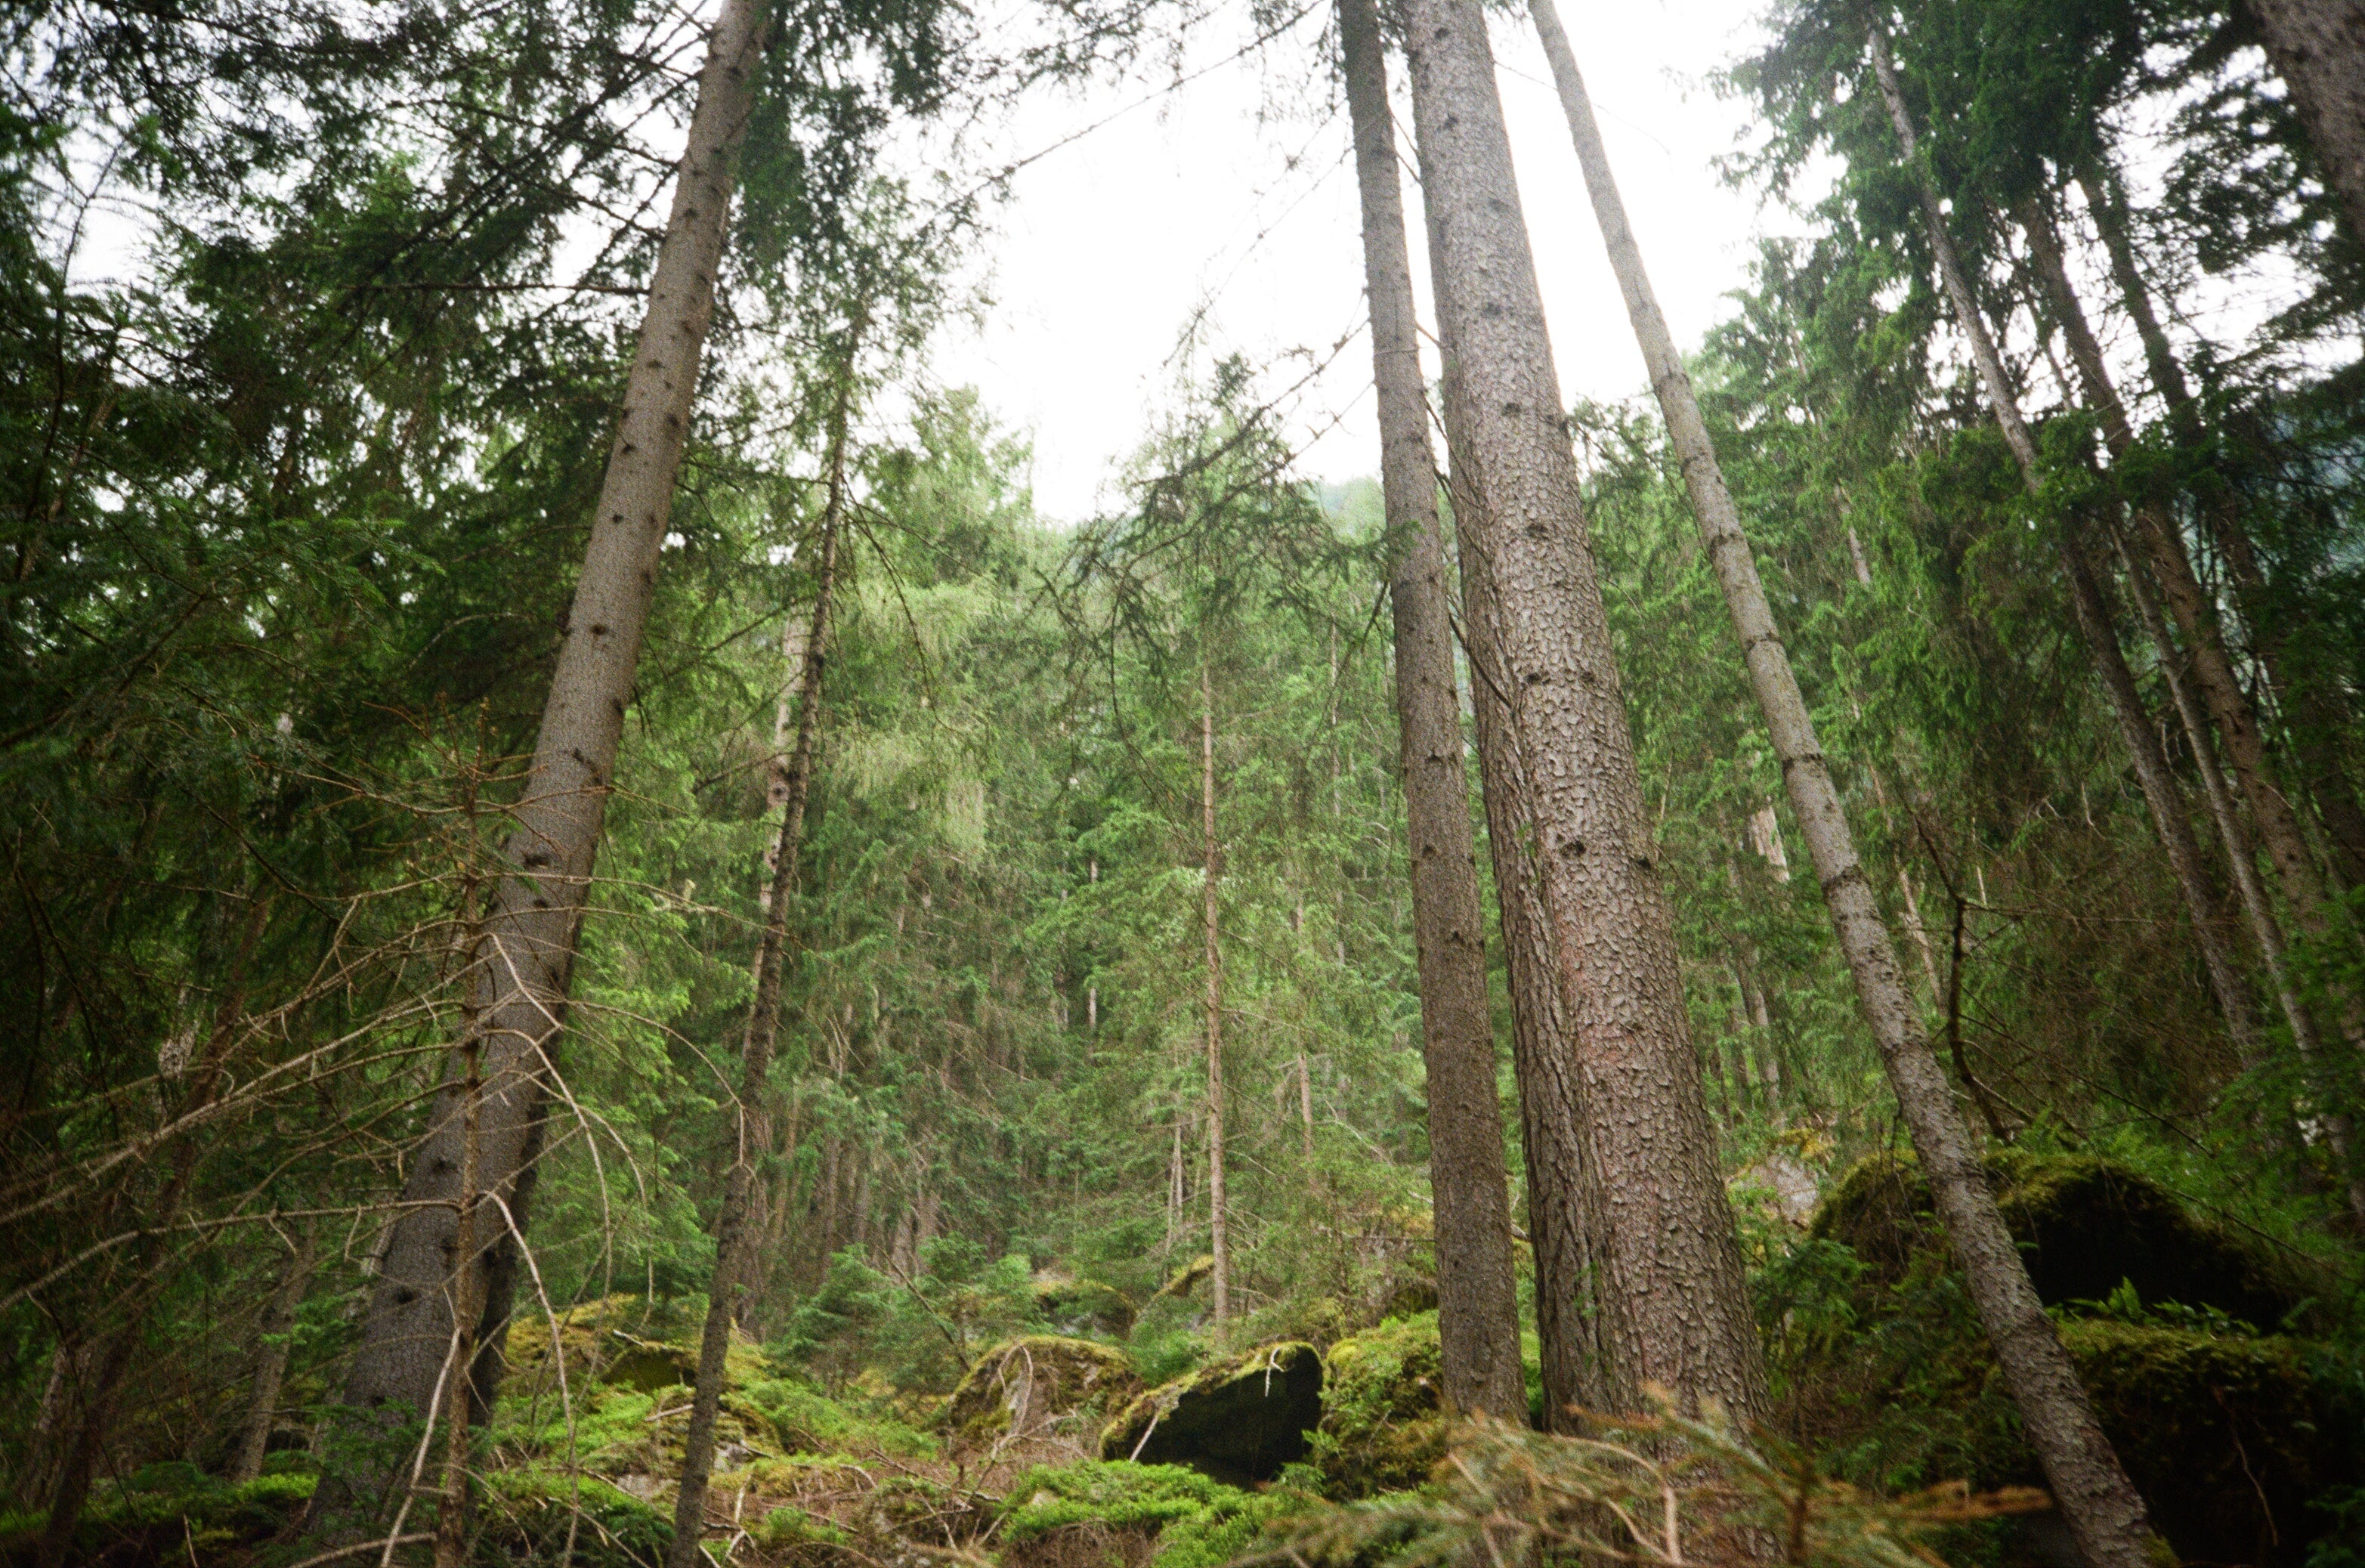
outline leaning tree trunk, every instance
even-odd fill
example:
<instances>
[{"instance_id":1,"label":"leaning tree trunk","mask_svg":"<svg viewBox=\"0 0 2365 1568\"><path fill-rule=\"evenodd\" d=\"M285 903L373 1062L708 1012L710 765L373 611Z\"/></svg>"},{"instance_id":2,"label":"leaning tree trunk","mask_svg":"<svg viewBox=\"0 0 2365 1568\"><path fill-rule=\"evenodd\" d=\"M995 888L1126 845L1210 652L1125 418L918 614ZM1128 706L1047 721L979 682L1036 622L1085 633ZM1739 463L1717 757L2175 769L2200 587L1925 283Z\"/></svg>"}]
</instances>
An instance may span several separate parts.
<instances>
[{"instance_id":1,"label":"leaning tree trunk","mask_svg":"<svg viewBox=\"0 0 2365 1568\"><path fill-rule=\"evenodd\" d=\"M438 1371L463 1327L454 1321L455 1296L482 1303L473 1337L483 1348L469 1403L488 1402L510 1305L586 901L708 333L734 186L734 162L752 108L763 28L761 0L725 0L713 30L602 488L506 856L510 868L499 883L466 977L468 1026L482 1048L485 1084L479 1133L484 1226L466 1256L455 1255L465 1092L455 1074L438 1093L379 1253L377 1275L345 1388L345 1402L361 1412L367 1435L322 1478L308 1528L332 1536L365 1528L398 1484L377 1438L427 1416L437 1403Z\"/></svg>"},{"instance_id":2,"label":"leaning tree trunk","mask_svg":"<svg viewBox=\"0 0 2365 1568\"><path fill-rule=\"evenodd\" d=\"M716 1226L717 1254L688 1427L667 1568L694 1568L699 1562L716 1428L733 1332L756 1280L757 1230L750 1225L757 1163L771 1148L768 1101L769 1070L778 1034L790 907L798 883L802 835L822 704L824 659L846 500L847 445L853 370L850 353L837 387L832 419L827 498L820 533L816 594L804 640L795 738L785 776L786 798L772 864L766 918L744 1047L734 1150Z\"/></svg>"},{"instance_id":3,"label":"leaning tree trunk","mask_svg":"<svg viewBox=\"0 0 2365 1568\"><path fill-rule=\"evenodd\" d=\"M2237 891L2302 1052L2312 1054L2315 1044L2314 1022L2290 983L2283 963L2280 923L2247 857L2247 834L2226 796L2211 744L2208 722L2191 691L2191 677L2181 670L2179 650L2139 561L2128 553L2128 579L2156 646L2191 747L2202 771L2209 804L2234 868ZM2034 266L2068 346L2088 406L2096 415L2113 464L2123 462L2135 445L2132 425L2070 280L2050 218L2036 197L2024 199L2017 217L2028 239ZM2170 524L2153 505L2145 505L2143 529L2154 541L2169 538ZM2346 1117L2336 1117L2331 1132L2345 1172L2349 1169ZM2203 939L2214 981L2218 967L2232 960ZM2236 1045L2246 1048L2245 1066L2257 1065L2256 1041L2236 1036ZM2351 1171L2348 1180L2353 1204L2365 1204L2365 1191Z\"/></svg>"},{"instance_id":4,"label":"leaning tree trunk","mask_svg":"<svg viewBox=\"0 0 2365 1568\"><path fill-rule=\"evenodd\" d=\"M1381 36L1373 0L1339 0L1348 101L1353 124L1382 440L1383 488L1395 562L1389 588L1394 630L1395 690L1424 1047L1438 1275L1441 1393L1448 1408L1516 1420L1526 1409L1502 1131L1480 902L1428 409L1419 366L1413 294Z\"/></svg>"},{"instance_id":5,"label":"leaning tree trunk","mask_svg":"<svg viewBox=\"0 0 2365 1568\"><path fill-rule=\"evenodd\" d=\"M1201 694L1205 1047L1205 1051L1207 1142L1212 1264L1211 1288L1214 1330L1220 1350L1227 1333L1229 1316L1229 1280L1224 1128L1224 1087L1222 1048L1223 980L1218 918L1219 865L1216 801L1215 742L1211 668L1204 647L1201 661Z\"/></svg>"},{"instance_id":6,"label":"leaning tree trunk","mask_svg":"<svg viewBox=\"0 0 2365 1568\"><path fill-rule=\"evenodd\" d=\"M1603 1292L1620 1302L1611 1320L1621 1388L1663 1387L1685 1408L1718 1406L1744 1425L1764 1407L1765 1373L1687 1014L1673 933L1595 568L1481 8L1472 0L1412 0L1407 34L1421 173L1434 236L1440 333L1462 391L1470 480L1481 503L1467 521L1496 596L1498 644L1538 840L1535 848L1552 956L1588 1107L1588 1148L1606 1194Z\"/></svg>"},{"instance_id":7,"label":"leaning tree trunk","mask_svg":"<svg viewBox=\"0 0 2365 1568\"><path fill-rule=\"evenodd\" d=\"M1967 1268L1967 1274L2032 1439L2083 1555L2097 1568L2138 1568L2151 1561L2152 1536L2146 1510L2103 1436L2068 1357L2043 1310L2001 1220L1995 1222L2002 1254L1989 1260L1988 1278ZM1969 343L1992 410L2033 494L2042 489L2034 448L2001 371L2001 361L1947 232L1934 187L1917 166L1915 172L1927 235L1959 329ZM1915 135L1883 33L1875 28L1868 38L1877 83L1909 164L1916 161ZM2064 554L2073 579L2091 580L2081 558L2065 544ZM1974 1163L1965 1178L1994 1213ZM1990 1305L1989 1292L1996 1292L1996 1308L2012 1315L2000 1319ZM1951 1235L1956 1220L1945 1213Z\"/></svg>"},{"instance_id":8,"label":"leaning tree trunk","mask_svg":"<svg viewBox=\"0 0 2365 1568\"><path fill-rule=\"evenodd\" d=\"M2345 218L2351 242L2365 248L2365 0L2248 0L2248 8L2259 26L2269 56L2281 77Z\"/></svg>"}]
</instances>

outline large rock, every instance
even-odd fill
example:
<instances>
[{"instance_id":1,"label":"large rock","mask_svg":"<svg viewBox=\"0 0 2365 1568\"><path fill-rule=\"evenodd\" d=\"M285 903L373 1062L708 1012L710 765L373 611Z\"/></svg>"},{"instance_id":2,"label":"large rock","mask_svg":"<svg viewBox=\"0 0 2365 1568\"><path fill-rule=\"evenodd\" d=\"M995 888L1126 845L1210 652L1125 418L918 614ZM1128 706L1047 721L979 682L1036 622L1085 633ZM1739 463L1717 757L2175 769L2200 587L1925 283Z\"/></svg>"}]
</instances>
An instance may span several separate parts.
<instances>
[{"instance_id":1,"label":"large rock","mask_svg":"<svg viewBox=\"0 0 2365 1568\"><path fill-rule=\"evenodd\" d=\"M1989 1158L1988 1176L2104 1428L2168 1541L2184 1560L2298 1567L2332 1520L2310 1502L2365 1482L2365 1428L2354 1358L2329 1345L2257 1330L2305 1318L2297 1266L2186 1210L2164 1187L2105 1160L2005 1153ZM2044 1484L2009 1394L1930 1209L1928 1189L1912 1161L1879 1159L1851 1170L1814 1221L1813 1237L1851 1249L1852 1264L1810 1247L1793 1260L1803 1271L1768 1281L1789 1297L1777 1341L1787 1407L1777 1418L1843 1461L1848 1478L1900 1490L1960 1478L1979 1488ZM2004 1562L2037 1561L2046 1517L1996 1525Z\"/></svg>"},{"instance_id":2,"label":"large rock","mask_svg":"<svg viewBox=\"0 0 2365 1568\"><path fill-rule=\"evenodd\" d=\"M1321 1432L1327 1437L1317 1460L1331 1495L1347 1499L1414 1487L1425 1481L1448 1447L1449 1422L1440 1405L1439 1316L1433 1311L1388 1322L1331 1346L1322 1394Z\"/></svg>"},{"instance_id":3,"label":"large rock","mask_svg":"<svg viewBox=\"0 0 2365 1568\"><path fill-rule=\"evenodd\" d=\"M1125 1351L1092 1341L1049 1336L1030 1336L994 1346L975 1361L947 1404L941 1419L952 1447L960 1451L980 1449L1010 1436L1021 1439L1057 1436L1065 1428L1082 1433L1096 1428L1100 1418L1126 1405L1142 1391L1142 1383Z\"/></svg>"},{"instance_id":4,"label":"large rock","mask_svg":"<svg viewBox=\"0 0 2365 1568\"><path fill-rule=\"evenodd\" d=\"M2034 1283L2047 1306L2105 1299L2127 1281L2145 1302L2212 1308L2270 1332L2316 1293L2288 1260L2270 1257L2226 1228L2196 1216L2159 1183L2115 1162L2082 1156L2036 1156L1998 1149L1984 1163L2003 1218L2022 1250ZM1845 1243L1882 1283L1899 1280L1914 1256L1943 1247L1928 1183L1911 1157L1874 1156L1853 1168L1813 1220L1812 1235Z\"/></svg>"},{"instance_id":5,"label":"large rock","mask_svg":"<svg viewBox=\"0 0 2365 1568\"><path fill-rule=\"evenodd\" d=\"M1102 1459L1185 1465L1219 1481L1239 1484L1272 1479L1285 1464L1303 1459L1310 1448L1306 1434L1319 1425L1324 1375L1322 1358L1312 1344L1284 1340L1217 1361L1192 1376L1155 1388L1134 1400L1104 1430L1099 1447Z\"/></svg>"}]
</instances>

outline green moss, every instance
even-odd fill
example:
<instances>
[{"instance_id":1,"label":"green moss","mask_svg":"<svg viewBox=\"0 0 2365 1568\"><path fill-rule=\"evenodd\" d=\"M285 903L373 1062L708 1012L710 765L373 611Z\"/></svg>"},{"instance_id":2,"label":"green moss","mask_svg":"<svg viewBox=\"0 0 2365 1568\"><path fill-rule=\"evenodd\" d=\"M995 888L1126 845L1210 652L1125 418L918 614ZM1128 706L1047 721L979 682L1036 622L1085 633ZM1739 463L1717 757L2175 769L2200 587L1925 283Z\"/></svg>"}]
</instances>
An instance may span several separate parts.
<instances>
[{"instance_id":1,"label":"green moss","mask_svg":"<svg viewBox=\"0 0 2365 1568\"><path fill-rule=\"evenodd\" d=\"M982 1448L1016 1427L1032 1433L1082 1419L1096 1429L1099 1418L1139 1394L1142 1385L1126 1351L1093 1341L1048 1336L1032 1336L999 1344L977 1359L946 1404L940 1421L957 1448Z\"/></svg>"},{"instance_id":2,"label":"green moss","mask_svg":"<svg viewBox=\"0 0 2365 1568\"><path fill-rule=\"evenodd\" d=\"M1013 1482L1000 1512L1002 1539L1015 1543L1057 1529L1088 1522L1119 1528L1144 1525L1159 1528L1210 1511L1236 1512L1251 1494L1214 1480L1196 1471L1177 1465L1137 1463L1120 1460L1029 1469Z\"/></svg>"},{"instance_id":3,"label":"green moss","mask_svg":"<svg viewBox=\"0 0 2365 1568\"><path fill-rule=\"evenodd\" d=\"M673 1537L670 1520L653 1506L593 1476L576 1476L544 1468L529 1466L495 1472L487 1477L479 1495L479 1558L506 1565L564 1565L567 1568L635 1568L662 1561Z\"/></svg>"},{"instance_id":4,"label":"green moss","mask_svg":"<svg viewBox=\"0 0 2365 1568\"><path fill-rule=\"evenodd\" d=\"M860 1412L796 1379L767 1378L745 1386L743 1395L769 1417L786 1452L836 1453L910 1458L935 1458L938 1446L934 1438L891 1417Z\"/></svg>"},{"instance_id":5,"label":"green moss","mask_svg":"<svg viewBox=\"0 0 2365 1568\"><path fill-rule=\"evenodd\" d=\"M2169 1543L2185 1560L2299 1565L2328 1520L2310 1501L2365 1477L2365 1426L2349 1391L2365 1385L2352 1353L2310 1340L2257 1334L2247 1325L2290 1316L2298 1298L2281 1265L2183 1210L2165 1190L2103 1160L2006 1154L1989 1159L1989 1174L2103 1427ZM1928 1190L1909 1160L1859 1164L1834 1193L1810 1239L1762 1284L1786 1390L1782 1424L1810 1435L1846 1478L1892 1490L1963 1478L1980 1487L2044 1483L1977 1316L1928 1211ZM2142 1270L2102 1282L2102 1269Z\"/></svg>"},{"instance_id":6,"label":"green moss","mask_svg":"<svg viewBox=\"0 0 2365 1568\"><path fill-rule=\"evenodd\" d=\"M1094 1280L1046 1279L1035 1282L1034 1303L1037 1316L1063 1335L1074 1336L1092 1333L1121 1338L1130 1333L1138 1313L1131 1300L1116 1288Z\"/></svg>"},{"instance_id":7,"label":"green moss","mask_svg":"<svg viewBox=\"0 0 2365 1568\"><path fill-rule=\"evenodd\" d=\"M1140 1464L1120 1460L1032 1469L1014 1480L1000 1513L999 1538L1020 1559L1057 1561L1059 1554L1027 1550L1069 1536L1099 1544L1138 1535L1154 1540L1153 1568L1219 1568L1247 1553L1268 1525L1308 1506L1306 1495L1281 1489L1261 1494L1228 1485L1186 1467L1162 1464Z\"/></svg>"},{"instance_id":8,"label":"green moss","mask_svg":"<svg viewBox=\"0 0 2365 1568\"><path fill-rule=\"evenodd\" d=\"M2293 1537L2321 1525L2307 1507L2313 1496L2359 1474L2358 1417L2312 1359L2322 1352L2303 1340L2214 1335L2164 1327L2088 1320L2063 1323L2061 1333L2116 1451L2153 1511L2156 1524L2188 1561L2270 1562L2283 1556Z\"/></svg>"},{"instance_id":9,"label":"green moss","mask_svg":"<svg viewBox=\"0 0 2365 1568\"><path fill-rule=\"evenodd\" d=\"M1311 1344L1284 1340L1213 1362L1189 1377L1171 1382L1138 1397L1102 1431L1101 1458L1186 1464L1228 1483L1267 1480L1307 1452L1307 1434L1320 1423L1323 1359Z\"/></svg>"},{"instance_id":10,"label":"green moss","mask_svg":"<svg viewBox=\"0 0 2365 1568\"><path fill-rule=\"evenodd\" d=\"M1349 1498L1418 1486L1446 1451L1448 1425L1440 1406L1440 1340L1437 1313L1429 1312L1387 1322L1333 1346L1328 1356L1316 1460L1332 1496Z\"/></svg>"},{"instance_id":11,"label":"green moss","mask_svg":"<svg viewBox=\"0 0 2365 1568\"><path fill-rule=\"evenodd\" d=\"M2086 1156L2035 1155L2001 1148L1983 1162L2003 1218L2021 1249L2040 1297L2049 1305L2103 1299L2126 1280L2148 1301L2209 1307L2265 1329L2279 1329L2313 1294L2291 1260L2268 1255L2230 1230L2197 1216L2159 1183L2121 1164ZM1915 1254L1943 1246L1927 1182L1911 1156L1875 1155L1854 1166L1818 1213L1810 1235L1843 1243L1884 1283L1902 1277Z\"/></svg>"},{"instance_id":12,"label":"green moss","mask_svg":"<svg viewBox=\"0 0 2365 1568\"><path fill-rule=\"evenodd\" d=\"M77 1557L94 1559L103 1554L140 1561L185 1556L190 1550L209 1556L264 1541L281 1531L312 1495L316 1477L303 1473L275 1473L235 1485L185 1462L174 1462L146 1466L118 1482L102 1481L95 1486L75 1533ZM33 1546L47 1525L46 1510L0 1513L0 1561L30 1560Z\"/></svg>"}]
</instances>

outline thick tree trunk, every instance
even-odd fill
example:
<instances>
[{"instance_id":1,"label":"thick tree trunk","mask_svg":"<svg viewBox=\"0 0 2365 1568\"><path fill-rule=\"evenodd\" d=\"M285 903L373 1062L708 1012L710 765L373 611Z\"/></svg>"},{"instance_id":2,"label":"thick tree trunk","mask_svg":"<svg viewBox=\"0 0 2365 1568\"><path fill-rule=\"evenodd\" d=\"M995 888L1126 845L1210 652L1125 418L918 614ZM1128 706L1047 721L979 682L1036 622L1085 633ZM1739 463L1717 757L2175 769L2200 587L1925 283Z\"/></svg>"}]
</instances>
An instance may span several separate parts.
<instances>
[{"instance_id":1,"label":"thick tree trunk","mask_svg":"<svg viewBox=\"0 0 2365 1568\"><path fill-rule=\"evenodd\" d=\"M1826 866L1824 840L1835 853L1846 849L1846 830L1834 796L1827 809L1818 809L1810 839L1836 922L1842 924L1841 893L1861 899L1860 934L1846 941L1853 968L1860 947L1866 956L1857 980L1897 1082L1903 1066L1911 1070L1911 1092L1900 1081L1899 1092L1943 1219L2029 1436L2079 1550L2091 1568L2143 1568L2153 1561L2154 1538L2146 1508L2109 1443L1996 1208L1938 1064L1911 1018L1861 873L1843 883L1854 858ZM1914 168L1928 238L1959 329L1969 343L1992 409L2033 492L2040 487L2034 449L2001 371L2001 362L1948 235L1934 187L1918 165L1914 132L1883 34L1876 27L1868 36L1876 76L1909 165ZM2062 551L2073 581L2091 581L2074 548ZM1871 998L1884 989L1895 997L1875 1013ZM1810 730L1800 737L1808 753L1814 749ZM1786 771L1794 780L1806 776L1786 763ZM1743 626L1744 647L1755 641ZM2115 655L2115 638L2102 639Z\"/></svg>"},{"instance_id":2,"label":"thick tree trunk","mask_svg":"<svg viewBox=\"0 0 2365 1568\"><path fill-rule=\"evenodd\" d=\"M1397 711L1425 1059L1439 1292L1441 1393L1448 1408L1516 1420L1525 1410L1508 1201L1480 902L1429 418L1418 358L1414 299L1378 17L1372 0L1339 0L1339 14L1363 221L1363 248L1380 414L1384 496L1395 559L1390 584Z\"/></svg>"},{"instance_id":3,"label":"thick tree trunk","mask_svg":"<svg viewBox=\"0 0 2365 1568\"><path fill-rule=\"evenodd\" d=\"M1211 668L1204 650L1201 660L1204 968L1207 1138L1212 1266L1211 1291L1215 1335L1219 1350L1225 1344L1230 1311L1224 1130L1224 1088L1222 1049L1223 985L1218 919L1219 866L1215 789L1214 723Z\"/></svg>"},{"instance_id":4,"label":"thick tree trunk","mask_svg":"<svg viewBox=\"0 0 2365 1568\"><path fill-rule=\"evenodd\" d=\"M1505 677L1491 631L1498 617L1479 553L1465 543L1461 577L1484 801L1512 1014L1515 1074L1518 1081L1545 1429L1568 1434L1581 1430L1576 1411L1608 1412L1631 1405L1632 1391L1612 1394L1607 1303L1600 1300L1603 1194L1586 1155L1583 1088L1556 982L1537 879L1526 850L1533 837L1525 805L1528 792L1503 692ZM1451 487L1459 525L1479 504L1458 480ZM1448 431L1459 429L1460 416L1448 412Z\"/></svg>"},{"instance_id":5,"label":"thick tree trunk","mask_svg":"<svg viewBox=\"0 0 2365 1568\"><path fill-rule=\"evenodd\" d=\"M1673 935L1581 506L1578 485L1481 9L1473 0L1412 0L1407 37L1423 183L1433 229L1440 330L1467 420L1454 460L1482 502L1469 520L1496 594L1497 643L1537 834L1536 856L1555 969L1584 1084L1588 1147L1607 1195L1603 1293L1620 1304L1612 1319L1620 1389L1659 1384L1684 1408L1718 1407L1745 1425L1765 1405L1765 1373L1687 1016Z\"/></svg>"},{"instance_id":6,"label":"thick tree trunk","mask_svg":"<svg viewBox=\"0 0 2365 1568\"><path fill-rule=\"evenodd\" d=\"M768 1075L778 1035L790 904L796 890L816 738L819 731L825 654L846 501L848 431L854 370L850 353L837 387L832 419L827 498L822 522L814 600L802 645L795 738L785 775L786 796L772 865L754 991L743 1048L743 1072L736 1107L735 1139L716 1226L717 1251L684 1450L667 1568L694 1568L699 1562L717 1419L734 1324L759 1275L754 1242L760 1233L748 1225L758 1162L769 1148Z\"/></svg>"},{"instance_id":7,"label":"thick tree trunk","mask_svg":"<svg viewBox=\"0 0 2365 1568\"><path fill-rule=\"evenodd\" d=\"M761 0L725 0L714 28L610 460L507 855L512 868L501 879L467 979L471 1025L483 1044L486 1082L480 1139L489 1226L467 1256L455 1255L464 1091L455 1073L437 1097L380 1253L380 1265L344 1396L379 1434L420 1418L433 1401L438 1370L454 1338L455 1294L483 1302L477 1339L499 1359L582 918L707 336L733 194L734 154L747 126L763 29ZM370 1455L384 1446L366 1437L323 1478L308 1517L314 1534L359 1531L386 1506L398 1477ZM474 1378L473 1402L489 1401L492 1388Z\"/></svg>"},{"instance_id":8,"label":"thick tree trunk","mask_svg":"<svg viewBox=\"0 0 2365 1568\"><path fill-rule=\"evenodd\" d=\"M2247 0L2247 7L2259 23L2270 58L2284 82L2347 223L2351 241L2365 247L2365 0Z\"/></svg>"}]
</instances>

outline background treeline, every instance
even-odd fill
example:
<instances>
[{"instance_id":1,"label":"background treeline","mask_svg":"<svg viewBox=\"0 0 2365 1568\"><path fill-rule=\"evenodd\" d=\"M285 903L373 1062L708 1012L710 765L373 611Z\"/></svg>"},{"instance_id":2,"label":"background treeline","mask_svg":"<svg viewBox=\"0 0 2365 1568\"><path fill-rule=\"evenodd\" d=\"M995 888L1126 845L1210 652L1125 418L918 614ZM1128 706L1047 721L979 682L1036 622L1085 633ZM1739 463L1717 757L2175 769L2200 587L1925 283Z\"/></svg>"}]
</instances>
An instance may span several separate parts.
<instances>
[{"instance_id":1,"label":"background treeline","mask_svg":"<svg viewBox=\"0 0 2365 1568\"><path fill-rule=\"evenodd\" d=\"M1377 486L1317 487L1293 467L1295 368L1206 358L1123 472L1124 506L1080 526L1039 518L1026 452L977 392L935 386L925 345L947 315L992 185L906 188L886 165L899 118L955 121L1046 80L1119 62L1193 18L1142 6L1061 6L983 34L928 3L799 6L769 17L734 172L736 203L595 869L582 884L571 996L532 1171L482 1223L515 1238L521 1319L627 1295L703 1299L726 1174L745 1151L753 1268L731 1310L742 1329L818 1387L917 1420L979 1346L1110 1292L1084 1316L1152 1381L1275 1338L1326 1345L1408 1305L1434 1305L1419 987L1386 588L1405 543ZM708 29L675 10L632 4L19 8L0 104L0 1452L25 1551L80 1551L73 1520L173 1464L246 1482L342 1462L340 1406L480 974L617 420ZM2362 129L2294 103L2281 7L1999 1L1785 7L1721 82L1762 113L1730 175L1812 219L1810 239L1767 245L1728 318L1688 362L1921 1022L1990 1149L2104 1156L2310 1282L2319 1381L2364 1394L2353 1254L2365 1222L2365 204L2352 190ZM1572 424L1637 770L1667 891L1692 1041L1771 1363L1765 1415L1855 1479L1933 1484L1959 1473L1970 1443L1833 1409L1832 1361L1901 1356L1809 1206L1864 1158L1910 1147L1736 650L1676 456L1648 395ZM823 670L763 1116L736 1119L801 676ZM1529 1164L1509 1046L1515 995L1474 790L1516 1222ZM2035 447L2023 473L1948 297L1940 248L1957 254ZM2107 659L2074 609L2083 558L2102 608ZM1893 50L1902 149L1871 52Z\"/></svg>"}]
</instances>

